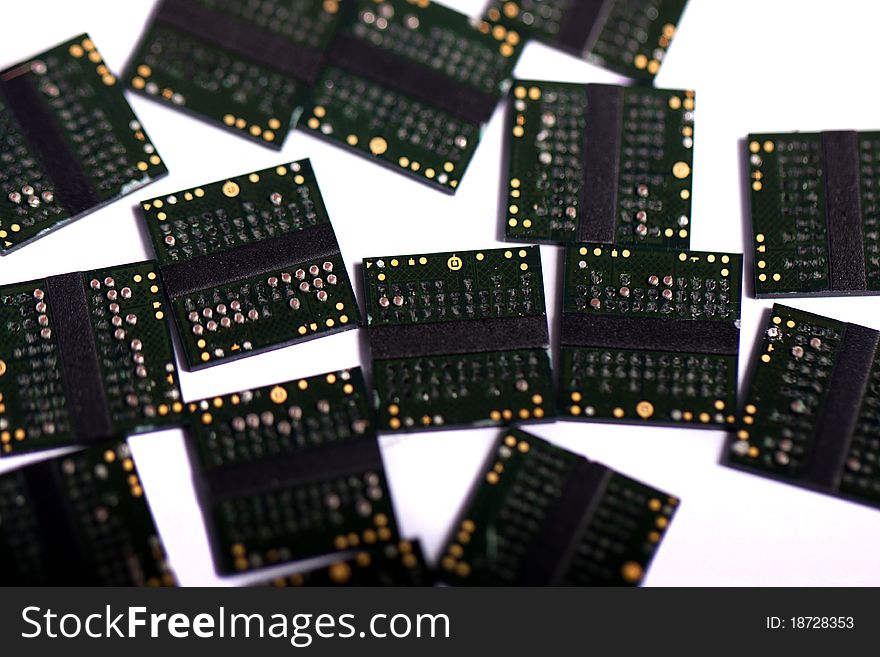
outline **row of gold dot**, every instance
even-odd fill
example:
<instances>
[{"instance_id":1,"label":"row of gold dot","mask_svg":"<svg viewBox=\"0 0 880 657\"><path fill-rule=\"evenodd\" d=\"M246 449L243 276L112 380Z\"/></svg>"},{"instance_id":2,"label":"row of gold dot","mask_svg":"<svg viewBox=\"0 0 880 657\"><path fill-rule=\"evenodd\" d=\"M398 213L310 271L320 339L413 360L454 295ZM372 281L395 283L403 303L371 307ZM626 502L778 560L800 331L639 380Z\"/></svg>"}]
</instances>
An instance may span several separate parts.
<instances>
[{"instance_id":1,"label":"row of gold dot","mask_svg":"<svg viewBox=\"0 0 880 657\"><path fill-rule=\"evenodd\" d=\"M519 409L516 415L520 420L527 420L531 418L542 419L545 415L545 411L541 406L544 400L541 394L534 394L531 399L534 406L531 410L524 407ZM514 417L514 412L510 409L493 409L489 414L489 418L493 421L498 422L502 420L511 421Z\"/></svg>"},{"instance_id":2,"label":"row of gold dot","mask_svg":"<svg viewBox=\"0 0 880 657\"><path fill-rule=\"evenodd\" d=\"M234 127L240 130L247 130L250 135L256 138L261 138L268 142L274 142L276 138L276 130L281 128L281 121L277 118L270 118L267 123L268 127L264 128L258 124L254 123L249 124L247 120L241 117L237 117L232 114L225 114L222 120L225 125L229 127Z\"/></svg>"},{"instance_id":3,"label":"row of gold dot","mask_svg":"<svg viewBox=\"0 0 880 657\"><path fill-rule=\"evenodd\" d=\"M371 528L365 529L360 535L354 532L343 535L341 534L335 537L333 542L334 548L341 551L358 547L362 542L368 545L374 544L378 541L389 541L392 537L392 532L388 525L389 523L388 517L383 513L376 513L373 518L373 522L375 529Z\"/></svg>"},{"instance_id":4,"label":"row of gold dot","mask_svg":"<svg viewBox=\"0 0 880 657\"><path fill-rule=\"evenodd\" d=\"M450 572L454 572L461 577L467 577L471 571L469 564L458 560L464 555L463 545L470 543L473 534L476 528L475 523L469 519L465 519L460 524L459 529L456 535L456 541L452 543L448 546L446 555L442 558L441 563L443 569Z\"/></svg>"},{"instance_id":5,"label":"row of gold dot","mask_svg":"<svg viewBox=\"0 0 880 657\"><path fill-rule=\"evenodd\" d=\"M104 63L103 59L90 38L86 38L80 43L72 44L69 48L69 54L77 60L85 56L91 62L97 65L96 70L103 83L107 86L112 86L116 84L116 78L109 70Z\"/></svg>"},{"instance_id":6,"label":"row of gold dot","mask_svg":"<svg viewBox=\"0 0 880 657\"><path fill-rule=\"evenodd\" d=\"M521 180L518 178L512 178L510 181L510 197L513 199L519 199L521 195ZM529 218L524 218L521 222L515 217L510 217L507 224L511 227L516 227L521 224L523 228L528 229L532 228L534 222ZM517 205L511 203L511 207L517 208L517 213L519 209Z\"/></svg>"},{"instance_id":7,"label":"row of gold dot","mask_svg":"<svg viewBox=\"0 0 880 657\"><path fill-rule=\"evenodd\" d=\"M635 67L640 70L647 70L651 75L656 75L660 68L660 61L656 59L650 59L645 55L641 53L635 56L633 63ZM661 35L658 41L658 45L661 49L666 50L676 30L675 25L668 23L663 26L661 31Z\"/></svg>"},{"instance_id":8,"label":"row of gold dot","mask_svg":"<svg viewBox=\"0 0 880 657\"><path fill-rule=\"evenodd\" d=\"M743 423L750 426L754 424L754 417L757 412L756 405L749 403L744 408L745 413L743 417ZM748 441L750 437L749 431L745 429L740 429L737 433L737 440ZM760 453L759 447L753 445L749 447L747 454L749 457L754 458L758 457ZM774 319L782 319L778 317Z\"/></svg>"},{"instance_id":9,"label":"row of gold dot","mask_svg":"<svg viewBox=\"0 0 880 657\"><path fill-rule=\"evenodd\" d=\"M655 408L651 401L643 400L636 404L635 409L635 414L642 419L648 419L654 416ZM571 415L577 417L583 413L583 407L580 405L583 400L583 393L576 391L571 393L570 398L573 404L569 406L568 410ZM702 423L707 424L711 421L712 417L709 412L702 412L697 415L690 411L683 411L682 415L682 419L689 422L696 418ZM626 417L626 410L619 406L612 409L613 418L620 419ZM716 411L721 412L725 410L725 402L719 399L715 401L713 405ZM727 415L724 420L729 424L732 424L736 421L734 415Z\"/></svg>"},{"instance_id":10,"label":"row of gold dot","mask_svg":"<svg viewBox=\"0 0 880 657\"><path fill-rule=\"evenodd\" d=\"M701 256L691 255L685 252L681 252L678 256L679 261L685 262L690 258L699 260ZM706 261L710 263L715 263L719 258L714 254L707 254ZM593 248L593 255L598 257L603 255L604 250L600 247ZM730 264L730 258L727 254L720 257L720 262L725 265ZM587 256L590 250L586 247L580 247L579 254L583 256ZM726 267L721 269L720 275L725 277L730 274L729 269ZM631 254L628 249L624 249L620 253L624 258L628 258ZM617 250L613 248L610 252L612 257L617 257Z\"/></svg>"},{"instance_id":11,"label":"row of gold dot","mask_svg":"<svg viewBox=\"0 0 880 657\"><path fill-rule=\"evenodd\" d=\"M686 90L684 99L676 95L671 96L668 101L669 107L673 110L678 110L683 107L686 111L693 111L695 108L695 92L692 90ZM692 136L692 130L690 134L685 134L685 136Z\"/></svg>"},{"instance_id":12,"label":"row of gold dot","mask_svg":"<svg viewBox=\"0 0 880 657\"><path fill-rule=\"evenodd\" d=\"M513 57L515 51L515 47L520 43L521 39L519 33L514 30L510 30L499 24L490 25L487 21L482 21L479 26L480 32L484 34L491 34L493 38L500 42L499 51L505 58ZM492 9L489 13L488 17L494 21L498 20L497 10ZM497 18L491 18L494 14Z\"/></svg>"}]
</instances>

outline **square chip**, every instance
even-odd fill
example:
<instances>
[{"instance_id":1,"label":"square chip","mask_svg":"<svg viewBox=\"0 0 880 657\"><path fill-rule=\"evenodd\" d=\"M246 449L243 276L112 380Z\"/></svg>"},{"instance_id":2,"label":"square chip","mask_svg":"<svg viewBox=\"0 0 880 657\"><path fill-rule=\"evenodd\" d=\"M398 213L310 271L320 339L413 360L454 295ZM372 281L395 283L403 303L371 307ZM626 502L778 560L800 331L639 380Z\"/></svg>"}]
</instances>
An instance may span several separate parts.
<instances>
[{"instance_id":1,"label":"square chip","mask_svg":"<svg viewBox=\"0 0 880 657\"><path fill-rule=\"evenodd\" d=\"M408 587L419 587L432 586L434 581L432 574L425 564L421 547L418 541L413 542L404 540L396 544L389 543L379 548L359 551L350 557L336 561L324 567L306 571L292 573L263 584L274 587L333 586Z\"/></svg>"},{"instance_id":2,"label":"square chip","mask_svg":"<svg viewBox=\"0 0 880 657\"><path fill-rule=\"evenodd\" d=\"M244 0L161 0L123 76L131 88L146 96L193 114L271 148L280 149L294 121L302 111L311 85L317 80L324 63L324 50L332 38L338 18L339 2L322 0L264 0L255 3Z\"/></svg>"},{"instance_id":3,"label":"square chip","mask_svg":"<svg viewBox=\"0 0 880 657\"><path fill-rule=\"evenodd\" d=\"M218 573L229 574L320 555L381 546L399 538L369 401L361 370L356 368L191 403L191 448L195 475Z\"/></svg>"},{"instance_id":4,"label":"square chip","mask_svg":"<svg viewBox=\"0 0 880 657\"><path fill-rule=\"evenodd\" d=\"M781 305L774 305L753 370L736 434L731 436L724 457L725 464L785 482L880 508L880 352L878 348L878 331L808 313Z\"/></svg>"},{"instance_id":5,"label":"square chip","mask_svg":"<svg viewBox=\"0 0 880 657\"><path fill-rule=\"evenodd\" d=\"M328 50L328 65L313 90L312 105L305 111L301 125L310 131L448 193L455 192L480 140L483 125L491 118L500 96L506 88L522 46L518 32L484 22L475 27L469 17L434 2L402 0L347 0L336 38Z\"/></svg>"},{"instance_id":6,"label":"square chip","mask_svg":"<svg viewBox=\"0 0 880 657\"><path fill-rule=\"evenodd\" d=\"M147 262L83 272L52 276L45 279L0 287L0 455L104 441L180 423L182 410L172 345L156 263Z\"/></svg>"},{"instance_id":7,"label":"square chip","mask_svg":"<svg viewBox=\"0 0 880 657\"><path fill-rule=\"evenodd\" d=\"M195 369L357 327L361 317L340 249L308 159L182 191L142 203L143 213L158 259L189 368Z\"/></svg>"},{"instance_id":8,"label":"square chip","mask_svg":"<svg viewBox=\"0 0 880 657\"><path fill-rule=\"evenodd\" d=\"M734 423L740 327L742 255L698 252L670 252L646 249L619 249L587 244L568 247L565 258L560 359L559 412L566 419L600 420L713 428Z\"/></svg>"},{"instance_id":9,"label":"square chip","mask_svg":"<svg viewBox=\"0 0 880 657\"><path fill-rule=\"evenodd\" d=\"M690 238L695 92L596 84L580 84L519 80L511 88L506 151L509 159L508 200L504 219L507 240L562 243L585 242L626 245L638 244L679 249L689 247Z\"/></svg>"},{"instance_id":10,"label":"square chip","mask_svg":"<svg viewBox=\"0 0 880 657\"><path fill-rule=\"evenodd\" d=\"M495 445L456 523L440 560L440 578L451 584L489 586L513 585L526 586L632 586L640 584L679 504L678 499L525 432L511 428Z\"/></svg>"},{"instance_id":11,"label":"square chip","mask_svg":"<svg viewBox=\"0 0 880 657\"><path fill-rule=\"evenodd\" d=\"M495 249L366 259L363 263L368 320L368 333L373 359L373 380L379 412L379 426L383 429L410 431L461 426L486 426L541 419L554 415L544 406L553 398L540 249L535 246L516 250Z\"/></svg>"},{"instance_id":12,"label":"square chip","mask_svg":"<svg viewBox=\"0 0 880 657\"><path fill-rule=\"evenodd\" d=\"M650 83L658 72L686 5L687 0L490 0L486 13L489 21L501 21L521 31L525 35L626 76Z\"/></svg>"},{"instance_id":13,"label":"square chip","mask_svg":"<svg viewBox=\"0 0 880 657\"><path fill-rule=\"evenodd\" d=\"M174 586L176 581L170 569L127 444L119 443L93 447L32 465L0 475L0 586Z\"/></svg>"},{"instance_id":14,"label":"square chip","mask_svg":"<svg viewBox=\"0 0 880 657\"><path fill-rule=\"evenodd\" d=\"M91 39L84 34L0 73L0 255L4 255L167 174L165 167Z\"/></svg>"},{"instance_id":15,"label":"square chip","mask_svg":"<svg viewBox=\"0 0 880 657\"><path fill-rule=\"evenodd\" d=\"M862 295L880 293L880 206L877 201L880 190L880 133L858 133L851 130L819 133L751 134L747 141L752 224L755 254L754 278L757 297Z\"/></svg>"}]
</instances>

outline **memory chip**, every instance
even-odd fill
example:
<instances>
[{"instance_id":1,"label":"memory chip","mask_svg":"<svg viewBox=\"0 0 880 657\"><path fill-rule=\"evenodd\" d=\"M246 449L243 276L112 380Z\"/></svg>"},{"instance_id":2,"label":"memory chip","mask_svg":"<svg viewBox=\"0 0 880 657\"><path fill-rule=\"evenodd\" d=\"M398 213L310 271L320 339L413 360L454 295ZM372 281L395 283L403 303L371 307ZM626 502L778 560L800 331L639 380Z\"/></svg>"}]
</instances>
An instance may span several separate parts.
<instances>
[{"instance_id":1,"label":"memory chip","mask_svg":"<svg viewBox=\"0 0 880 657\"><path fill-rule=\"evenodd\" d=\"M340 21L336 37L327 52L327 65L316 85L300 125L307 130L448 193L455 192L480 140L483 125L491 118L499 98L505 90L522 45L518 32L483 21L475 26L468 17L436 3L399 0L350 0L340 7L346 13Z\"/></svg>"},{"instance_id":2,"label":"memory chip","mask_svg":"<svg viewBox=\"0 0 880 657\"><path fill-rule=\"evenodd\" d=\"M555 446L523 431L513 429L506 431L493 448L453 529L440 560L440 578L450 584L490 586L518 585L523 586L632 586L640 584L679 504L678 499L578 455Z\"/></svg>"},{"instance_id":3,"label":"memory chip","mask_svg":"<svg viewBox=\"0 0 880 657\"><path fill-rule=\"evenodd\" d=\"M676 249L689 248L690 238L695 95L693 91L520 80L511 88L509 106L507 209L503 212L507 240L562 243L589 242L625 245L645 245Z\"/></svg>"},{"instance_id":4,"label":"memory chip","mask_svg":"<svg viewBox=\"0 0 880 657\"><path fill-rule=\"evenodd\" d=\"M176 580L170 570L127 443L101 445L11 471L0 476L0 586L174 586Z\"/></svg>"},{"instance_id":5,"label":"memory chip","mask_svg":"<svg viewBox=\"0 0 880 657\"><path fill-rule=\"evenodd\" d=\"M166 168L91 39L84 34L0 72L0 255L4 255L46 234L166 175Z\"/></svg>"},{"instance_id":6,"label":"memory chip","mask_svg":"<svg viewBox=\"0 0 880 657\"><path fill-rule=\"evenodd\" d=\"M650 82L659 71L688 0L490 0L486 13L489 21L501 21L530 37L628 77Z\"/></svg>"},{"instance_id":7,"label":"memory chip","mask_svg":"<svg viewBox=\"0 0 880 657\"><path fill-rule=\"evenodd\" d=\"M373 380L379 412L379 425L383 430L410 431L461 426L491 426L551 417L552 384L548 350L549 342L539 246L512 250L500 249L373 258L363 261L369 337L373 360Z\"/></svg>"},{"instance_id":8,"label":"memory chip","mask_svg":"<svg viewBox=\"0 0 880 657\"><path fill-rule=\"evenodd\" d=\"M128 86L141 94L190 113L271 148L280 149L291 127L302 111L311 85L317 80L324 63L324 51L333 36L339 15L339 2L322 0L265 0L257 3L244 0L161 0L124 74Z\"/></svg>"},{"instance_id":9,"label":"memory chip","mask_svg":"<svg viewBox=\"0 0 880 657\"><path fill-rule=\"evenodd\" d=\"M304 160L164 196L142 203L144 217L156 252L188 366L195 369L357 327L361 317L342 256L309 160Z\"/></svg>"},{"instance_id":10,"label":"memory chip","mask_svg":"<svg viewBox=\"0 0 880 657\"><path fill-rule=\"evenodd\" d=\"M158 270L153 261L54 276L39 280L0 287L0 455L105 441L180 423L183 410Z\"/></svg>"},{"instance_id":11,"label":"memory chip","mask_svg":"<svg viewBox=\"0 0 880 657\"><path fill-rule=\"evenodd\" d=\"M737 254L609 248L598 244L573 245L566 249L561 327L559 411L564 418L705 427L732 426L735 420L740 321L742 256Z\"/></svg>"},{"instance_id":12,"label":"memory chip","mask_svg":"<svg viewBox=\"0 0 880 657\"><path fill-rule=\"evenodd\" d=\"M879 331L774 304L760 346L736 432L729 440L725 454L726 464L749 472L880 508L880 335Z\"/></svg>"},{"instance_id":13,"label":"memory chip","mask_svg":"<svg viewBox=\"0 0 880 657\"><path fill-rule=\"evenodd\" d=\"M189 403L191 418L191 448L196 480L217 570L221 574L240 572L310 557L356 549L378 548L399 538L368 397L360 369L352 369Z\"/></svg>"},{"instance_id":14,"label":"memory chip","mask_svg":"<svg viewBox=\"0 0 880 657\"><path fill-rule=\"evenodd\" d=\"M396 544L390 543L380 548L359 551L349 558L336 561L323 568L293 573L274 579L265 585L280 588L310 586L361 586L384 587L417 587L432 586L433 578L425 563L419 542L401 541Z\"/></svg>"},{"instance_id":15,"label":"memory chip","mask_svg":"<svg viewBox=\"0 0 880 657\"><path fill-rule=\"evenodd\" d=\"M880 161L880 133L858 133L851 130L819 133L751 134L746 143L748 161L752 224L755 254L754 280L757 297L862 295L880 293L880 175L877 165Z\"/></svg>"}]
</instances>

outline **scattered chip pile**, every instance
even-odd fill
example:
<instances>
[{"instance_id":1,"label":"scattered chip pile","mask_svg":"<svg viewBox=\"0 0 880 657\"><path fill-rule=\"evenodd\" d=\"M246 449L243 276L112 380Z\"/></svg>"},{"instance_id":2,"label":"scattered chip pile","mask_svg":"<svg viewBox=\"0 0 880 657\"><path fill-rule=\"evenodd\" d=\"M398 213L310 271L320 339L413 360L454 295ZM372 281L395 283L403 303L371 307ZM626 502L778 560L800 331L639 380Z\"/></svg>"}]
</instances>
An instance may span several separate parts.
<instances>
[{"instance_id":1,"label":"scattered chip pile","mask_svg":"<svg viewBox=\"0 0 880 657\"><path fill-rule=\"evenodd\" d=\"M425 563L419 542L401 541L397 544L390 543L380 548L359 551L352 557L334 562L325 567L295 573L274 579L266 585L278 588L312 586L360 586L383 587L415 587L432 586L433 578Z\"/></svg>"},{"instance_id":2,"label":"scattered chip pile","mask_svg":"<svg viewBox=\"0 0 880 657\"><path fill-rule=\"evenodd\" d=\"M695 92L596 84L579 84L518 80L510 92L508 147L509 169L505 231L507 240L561 243L586 242L625 245L644 245L677 249L688 248L690 242Z\"/></svg>"},{"instance_id":3,"label":"scattered chip pile","mask_svg":"<svg viewBox=\"0 0 880 657\"><path fill-rule=\"evenodd\" d=\"M142 204L145 220L155 248L189 368L194 369L356 327L361 319L343 259L310 163L305 160L152 199Z\"/></svg>"},{"instance_id":4,"label":"scattered chip pile","mask_svg":"<svg viewBox=\"0 0 880 657\"><path fill-rule=\"evenodd\" d=\"M165 175L167 169L131 109L92 40L84 34L0 73L0 255L4 255Z\"/></svg>"},{"instance_id":5,"label":"scattered chip pile","mask_svg":"<svg viewBox=\"0 0 880 657\"><path fill-rule=\"evenodd\" d=\"M735 254L618 249L586 244L570 246L566 251L561 332L559 400L560 414L567 419L589 419L718 428L735 422L737 370L740 323L742 256Z\"/></svg>"},{"instance_id":6,"label":"scattered chip pile","mask_svg":"<svg viewBox=\"0 0 880 657\"><path fill-rule=\"evenodd\" d=\"M775 304L765 332L736 433L727 446L726 461L729 465L783 481L880 508L880 353L878 347L880 332Z\"/></svg>"},{"instance_id":7,"label":"scattered chip pile","mask_svg":"<svg viewBox=\"0 0 880 657\"><path fill-rule=\"evenodd\" d=\"M179 424L183 411L158 270L153 261L93 271L66 274L0 288L0 454L5 455L75 444L89 444Z\"/></svg>"},{"instance_id":8,"label":"scattered chip pile","mask_svg":"<svg viewBox=\"0 0 880 657\"><path fill-rule=\"evenodd\" d=\"M369 337L373 359L373 380L378 402L380 428L407 431L471 425L497 425L530 420L540 420L552 416L552 387L548 349L549 342L539 247L369 258L363 261Z\"/></svg>"},{"instance_id":9,"label":"scattered chip pile","mask_svg":"<svg viewBox=\"0 0 880 657\"><path fill-rule=\"evenodd\" d=\"M519 30L528 36L629 77L650 82L659 71L688 0L490 0L486 13L489 21L501 21Z\"/></svg>"},{"instance_id":10,"label":"scattered chip pile","mask_svg":"<svg viewBox=\"0 0 880 657\"><path fill-rule=\"evenodd\" d=\"M191 441L197 483L218 573L231 574L324 554L382 546L399 538L364 380L358 368L232 394L189 404Z\"/></svg>"},{"instance_id":11,"label":"scattered chip pile","mask_svg":"<svg viewBox=\"0 0 880 657\"><path fill-rule=\"evenodd\" d=\"M450 584L491 586L602 585L634 586L641 582L678 506L678 499L519 430L509 430L498 441L458 521L440 560L440 577Z\"/></svg>"},{"instance_id":12,"label":"scattered chip pile","mask_svg":"<svg viewBox=\"0 0 880 657\"><path fill-rule=\"evenodd\" d=\"M436 3L405 0L348 0L341 9L346 12L328 52L328 64L314 88L311 103L300 123L304 128L450 194L455 192L480 140L482 126L489 120L508 82L522 46L518 32L485 21L474 27L469 17Z\"/></svg>"},{"instance_id":13,"label":"scattered chip pile","mask_svg":"<svg viewBox=\"0 0 880 657\"><path fill-rule=\"evenodd\" d=\"M127 444L121 443L94 447L25 467L0 476L0 586L174 586L175 579L167 564L163 547L144 497L144 492Z\"/></svg>"},{"instance_id":14,"label":"scattered chip pile","mask_svg":"<svg viewBox=\"0 0 880 657\"><path fill-rule=\"evenodd\" d=\"M339 17L339 2L322 0L265 0L257 3L240 0L162 0L149 23L124 75L127 83L135 91L174 107L182 109L271 148L280 149L294 120L301 113L311 86L318 78L324 64L324 51L331 40Z\"/></svg>"},{"instance_id":15,"label":"scattered chip pile","mask_svg":"<svg viewBox=\"0 0 880 657\"><path fill-rule=\"evenodd\" d=\"M880 160L880 133L859 133L852 130L820 133L754 134L747 138L752 221L755 255L754 277L756 297L860 295L880 293L880 210L877 199L880 192L880 177L877 165Z\"/></svg>"}]
</instances>

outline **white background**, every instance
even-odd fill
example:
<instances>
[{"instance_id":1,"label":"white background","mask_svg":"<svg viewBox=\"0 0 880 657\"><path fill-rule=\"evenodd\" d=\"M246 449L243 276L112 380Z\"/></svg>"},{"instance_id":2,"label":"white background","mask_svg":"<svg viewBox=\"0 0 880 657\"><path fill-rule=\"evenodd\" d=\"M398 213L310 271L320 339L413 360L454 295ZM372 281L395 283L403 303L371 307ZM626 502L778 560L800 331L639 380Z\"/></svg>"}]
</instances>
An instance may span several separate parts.
<instances>
[{"instance_id":1,"label":"white background","mask_svg":"<svg viewBox=\"0 0 880 657\"><path fill-rule=\"evenodd\" d=\"M836 129L878 129L876 78L876 28L880 21L880 7L861 0L739 0L732 2L691 1L657 81L658 86L697 89L692 238L693 249L743 251L743 218L737 142L749 132ZM498 246L498 192L503 174L500 160L503 114L499 106L456 197L449 197L296 131L279 154L136 96L132 103L172 174L160 182L0 260L0 284L140 260L152 255L139 236L133 208L138 200L310 156L349 268L366 256ZM531 431L683 498L683 502L645 582L651 585L880 585L880 512L718 466L723 432L562 422L528 427ZM384 437L383 450L404 534L421 537L433 555L497 432L492 429ZM152 1L84 0L27 0L12 18L6 5L0 29L0 67L11 64L88 30L112 70L122 70L151 8ZM182 585L217 584L192 488L179 430L136 437L131 441L157 523ZM359 332L349 332L180 377L187 401L359 364ZM621 81L616 76L540 45L529 44L516 70L517 76L584 82ZM791 300L795 307L880 328L880 298ZM765 303L744 299L741 368L745 365ZM551 286L555 280L558 248L542 247L545 277ZM447 4L473 15L479 14L483 0L446 0ZM556 289L548 289L549 313L555 314ZM17 466L23 458L0 463L0 471Z\"/></svg>"}]
</instances>

